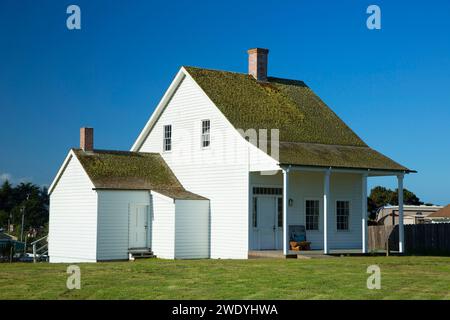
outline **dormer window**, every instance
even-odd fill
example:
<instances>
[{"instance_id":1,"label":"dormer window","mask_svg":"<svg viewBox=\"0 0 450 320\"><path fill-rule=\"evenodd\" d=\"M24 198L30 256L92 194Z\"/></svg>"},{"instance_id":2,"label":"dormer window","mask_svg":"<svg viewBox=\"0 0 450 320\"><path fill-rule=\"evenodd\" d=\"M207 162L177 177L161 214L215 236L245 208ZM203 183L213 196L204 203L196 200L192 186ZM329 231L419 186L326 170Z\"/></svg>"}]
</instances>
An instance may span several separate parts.
<instances>
[{"instance_id":1,"label":"dormer window","mask_svg":"<svg viewBox=\"0 0 450 320\"><path fill-rule=\"evenodd\" d=\"M165 125L164 128L163 146L163 150L167 152L167 151L171 151L172 143L171 145L172 131L172 126L170 125Z\"/></svg>"},{"instance_id":2,"label":"dormer window","mask_svg":"<svg viewBox=\"0 0 450 320\"><path fill-rule=\"evenodd\" d=\"M202 120L202 129L201 142L202 148L206 148L210 147L210 120Z\"/></svg>"}]
</instances>

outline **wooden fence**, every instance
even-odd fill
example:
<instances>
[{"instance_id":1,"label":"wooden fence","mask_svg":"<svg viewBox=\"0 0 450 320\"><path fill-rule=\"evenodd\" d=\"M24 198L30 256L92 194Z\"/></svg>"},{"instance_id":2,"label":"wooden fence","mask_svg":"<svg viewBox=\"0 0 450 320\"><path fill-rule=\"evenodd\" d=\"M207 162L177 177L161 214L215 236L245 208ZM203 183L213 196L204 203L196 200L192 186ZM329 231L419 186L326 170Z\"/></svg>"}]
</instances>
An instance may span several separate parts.
<instances>
[{"instance_id":1,"label":"wooden fence","mask_svg":"<svg viewBox=\"0 0 450 320\"><path fill-rule=\"evenodd\" d=\"M398 251L398 226L387 226L382 225L378 226L368 226L368 233L369 251L379 251L381 250Z\"/></svg>"},{"instance_id":2,"label":"wooden fence","mask_svg":"<svg viewBox=\"0 0 450 320\"><path fill-rule=\"evenodd\" d=\"M425 254L450 255L450 223L442 223L438 224L426 224L406 225L404 226L405 236L405 252L408 254ZM398 225L394 226L382 226L369 226L368 230L369 246L369 251L377 251L381 250L398 251Z\"/></svg>"}]
</instances>

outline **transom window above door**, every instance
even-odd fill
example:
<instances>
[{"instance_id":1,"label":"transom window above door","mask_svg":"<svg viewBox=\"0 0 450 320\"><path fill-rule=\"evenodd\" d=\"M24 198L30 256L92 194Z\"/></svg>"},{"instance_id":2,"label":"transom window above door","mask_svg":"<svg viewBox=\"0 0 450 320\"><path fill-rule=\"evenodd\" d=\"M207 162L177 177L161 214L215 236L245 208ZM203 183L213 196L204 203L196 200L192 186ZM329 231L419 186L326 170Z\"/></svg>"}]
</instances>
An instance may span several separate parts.
<instances>
[{"instance_id":1,"label":"transom window above door","mask_svg":"<svg viewBox=\"0 0 450 320\"><path fill-rule=\"evenodd\" d=\"M306 228L306 230L319 230L319 222L320 204L319 200L306 200L305 203Z\"/></svg>"},{"instance_id":2,"label":"transom window above door","mask_svg":"<svg viewBox=\"0 0 450 320\"><path fill-rule=\"evenodd\" d=\"M253 194L256 195L282 195L282 188L266 187L253 187Z\"/></svg>"}]
</instances>

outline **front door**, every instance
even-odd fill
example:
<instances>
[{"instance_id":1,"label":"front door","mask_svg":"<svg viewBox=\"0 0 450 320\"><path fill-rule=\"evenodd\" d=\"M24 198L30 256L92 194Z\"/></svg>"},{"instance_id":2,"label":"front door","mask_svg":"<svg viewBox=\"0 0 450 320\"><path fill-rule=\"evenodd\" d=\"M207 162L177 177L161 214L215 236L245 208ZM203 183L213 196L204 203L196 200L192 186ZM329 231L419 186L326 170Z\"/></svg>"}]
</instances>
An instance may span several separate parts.
<instances>
[{"instance_id":1,"label":"front door","mask_svg":"<svg viewBox=\"0 0 450 320\"><path fill-rule=\"evenodd\" d=\"M259 196L255 196L253 199L252 236L252 240L251 248L255 250L278 250L283 248L283 209L281 196L270 196L263 195Z\"/></svg>"},{"instance_id":2,"label":"front door","mask_svg":"<svg viewBox=\"0 0 450 320\"><path fill-rule=\"evenodd\" d=\"M257 208L256 212L257 216L257 226L255 232L257 236L258 248L261 250L267 250L282 249L282 243L282 198L277 196L257 196Z\"/></svg>"},{"instance_id":3,"label":"front door","mask_svg":"<svg viewBox=\"0 0 450 320\"><path fill-rule=\"evenodd\" d=\"M129 248L147 248L148 230L148 219L149 205L141 205L131 204L130 207L129 242Z\"/></svg>"},{"instance_id":4,"label":"front door","mask_svg":"<svg viewBox=\"0 0 450 320\"><path fill-rule=\"evenodd\" d=\"M261 250L268 249L275 249L276 242L275 231L275 223L274 214L275 210L274 201L275 198L271 197L258 197L258 226L259 246Z\"/></svg>"}]
</instances>

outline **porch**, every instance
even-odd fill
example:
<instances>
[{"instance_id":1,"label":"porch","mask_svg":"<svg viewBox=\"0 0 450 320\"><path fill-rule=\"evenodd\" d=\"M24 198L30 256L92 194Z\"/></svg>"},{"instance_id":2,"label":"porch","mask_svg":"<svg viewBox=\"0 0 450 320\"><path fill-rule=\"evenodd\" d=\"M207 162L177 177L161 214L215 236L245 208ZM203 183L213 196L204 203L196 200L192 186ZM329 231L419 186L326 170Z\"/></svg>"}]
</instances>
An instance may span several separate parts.
<instances>
[{"instance_id":1,"label":"porch","mask_svg":"<svg viewBox=\"0 0 450 320\"><path fill-rule=\"evenodd\" d=\"M367 254L369 250L368 246L367 179L374 176L393 176L397 178L399 193L399 209L400 221L403 222L403 179L406 172L373 170L330 168L318 168L287 165L281 166L281 170L273 175L256 172L250 173L249 236L249 258L279 258L283 257L306 258L326 256L355 255ZM293 241L291 227L300 227L305 229L306 241L311 242L311 250L305 251L292 251L289 247L289 241ZM403 223L399 224L399 253L404 253L404 236Z\"/></svg>"},{"instance_id":2,"label":"porch","mask_svg":"<svg viewBox=\"0 0 450 320\"><path fill-rule=\"evenodd\" d=\"M289 250L287 255L283 254L283 250L250 250L248 253L248 259L253 259L311 259L330 258L344 256L363 256L367 254L362 253L360 249L337 249L335 250L329 250L329 254L325 254L323 250L319 250L297 251ZM386 255L386 251L379 250L379 251L369 253L372 255L377 255L382 256ZM399 251L395 252L390 251L389 255L400 255Z\"/></svg>"}]
</instances>

